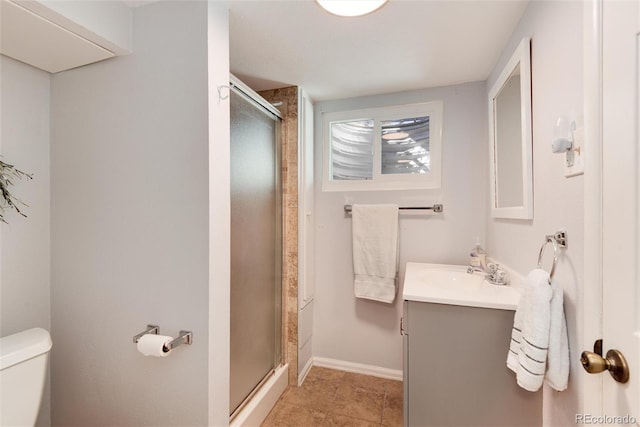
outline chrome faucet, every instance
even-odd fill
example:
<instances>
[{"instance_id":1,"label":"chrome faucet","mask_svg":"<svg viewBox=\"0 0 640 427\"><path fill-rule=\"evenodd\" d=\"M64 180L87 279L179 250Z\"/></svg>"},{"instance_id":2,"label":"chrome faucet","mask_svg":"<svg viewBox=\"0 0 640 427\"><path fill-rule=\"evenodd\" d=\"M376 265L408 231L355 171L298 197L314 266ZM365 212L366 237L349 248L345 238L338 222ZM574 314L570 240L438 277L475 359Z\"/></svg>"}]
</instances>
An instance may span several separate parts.
<instances>
[{"instance_id":1,"label":"chrome faucet","mask_svg":"<svg viewBox=\"0 0 640 427\"><path fill-rule=\"evenodd\" d=\"M488 266L488 272L484 278L491 284L505 286L503 285L508 285L508 277L507 272L500 268L499 264L490 263Z\"/></svg>"},{"instance_id":2,"label":"chrome faucet","mask_svg":"<svg viewBox=\"0 0 640 427\"><path fill-rule=\"evenodd\" d=\"M483 269L479 267L469 266L466 271L468 274L472 274L477 271L478 272L484 272L484 270Z\"/></svg>"}]
</instances>

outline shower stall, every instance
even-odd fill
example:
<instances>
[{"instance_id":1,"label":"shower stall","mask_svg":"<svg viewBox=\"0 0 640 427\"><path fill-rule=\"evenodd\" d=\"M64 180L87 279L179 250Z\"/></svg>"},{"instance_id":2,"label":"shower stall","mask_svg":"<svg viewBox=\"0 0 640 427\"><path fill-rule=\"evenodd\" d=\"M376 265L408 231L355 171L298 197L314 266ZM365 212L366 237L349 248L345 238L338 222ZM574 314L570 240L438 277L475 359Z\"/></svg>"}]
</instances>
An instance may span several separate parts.
<instances>
[{"instance_id":1,"label":"shower stall","mask_svg":"<svg viewBox=\"0 0 640 427\"><path fill-rule=\"evenodd\" d=\"M279 111L237 79L232 78L230 88L231 136L231 292L230 395L230 417L234 418L274 374L282 364L282 196L280 172L280 145L281 119Z\"/></svg>"}]
</instances>

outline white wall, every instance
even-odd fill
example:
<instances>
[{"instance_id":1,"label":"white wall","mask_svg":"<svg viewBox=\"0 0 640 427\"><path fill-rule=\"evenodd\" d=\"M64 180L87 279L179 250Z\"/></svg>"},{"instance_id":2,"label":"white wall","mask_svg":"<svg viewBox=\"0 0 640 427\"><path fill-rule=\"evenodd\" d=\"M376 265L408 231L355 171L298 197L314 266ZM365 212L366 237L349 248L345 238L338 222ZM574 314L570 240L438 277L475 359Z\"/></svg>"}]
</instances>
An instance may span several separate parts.
<instances>
[{"instance_id":1,"label":"white wall","mask_svg":"<svg viewBox=\"0 0 640 427\"><path fill-rule=\"evenodd\" d=\"M467 264L469 252L477 235L484 242L485 231L487 155L487 120L485 82L477 82L453 86L416 91L319 103L315 105L315 134L316 230L315 263L316 291L314 305L313 356L395 370L402 370L402 339L399 333L399 323L402 311L401 288L395 303L391 305L354 298L353 288L351 218L343 213L343 205L355 203L394 203L406 206L444 204L444 213L400 217L400 282L404 277L404 266L407 261L460 264ZM443 100L442 173L442 190L342 192L322 192L320 187L322 167L322 113L326 112L431 101Z\"/></svg>"},{"instance_id":2,"label":"white wall","mask_svg":"<svg viewBox=\"0 0 640 427\"><path fill-rule=\"evenodd\" d=\"M299 303L298 324L298 382L302 381L312 364L313 350L313 300L315 293L315 241L314 226L315 216L314 167L314 119L313 114L314 108L311 100L303 90L299 88L298 107L298 136L299 140L298 149L298 247L298 299Z\"/></svg>"},{"instance_id":3,"label":"white wall","mask_svg":"<svg viewBox=\"0 0 640 427\"><path fill-rule=\"evenodd\" d=\"M575 413L579 412L581 398L580 393L583 374L578 355L581 350L582 323L583 239L583 177L563 178L564 155L552 154L550 148L557 116L581 117L583 109L582 56L582 3L570 1L557 2L531 2L501 56L487 83L487 88L491 88L502 68L523 37L531 37L532 60L534 217L533 221L499 220L487 216L487 250L489 255L525 275L536 265L538 253L546 235L565 228L568 236L568 248L563 251L554 275L564 288L565 306L570 344L571 368L569 390L559 393L544 389L544 425L574 425ZM544 267L550 268L548 258Z\"/></svg>"},{"instance_id":4,"label":"white wall","mask_svg":"<svg viewBox=\"0 0 640 427\"><path fill-rule=\"evenodd\" d=\"M220 392L222 386L210 385L210 375L225 376L215 369L209 370L209 260L209 177L208 52L208 35L208 7L207 2L158 2L134 10L134 54L57 74L52 79L52 317L54 347L52 367L53 425L208 425L211 393ZM131 338L149 323L159 324L162 334L176 336L180 328L193 331L193 345L180 347L165 359L145 357L137 352ZM220 53L224 65L229 54L221 43ZM220 353L228 352L228 342L217 343Z\"/></svg>"},{"instance_id":5,"label":"white wall","mask_svg":"<svg viewBox=\"0 0 640 427\"><path fill-rule=\"evenodd\" d=\"M226 426L229 418L230 339L230 171L230 101L221 102L218 97L218 85L229 85L229 13L225 3L208 1L208 86L209 154L208 160L209 178L209 283L209 357L208 361L209 375L209 407L208 426Z\"/></svg>"},{"instance_id":6,"label":"white wall","mask_svg":"<svg viewBox=\"0 0 640 427\"><path fill-rule=\"evenodd\" d=\"M13 194L29 206L22 209L27 219L12 211L5 211L5 218L8 224L0 224L0 337L35 327L50 329L50 166L49 109L50 78L48 73L0 55L1 132L0 136L2 161L15 165L19 169L33 174L33 180L14 180ZM47 383L38 425L50 425L49 388Z\"/></svg>"}]
</instances>

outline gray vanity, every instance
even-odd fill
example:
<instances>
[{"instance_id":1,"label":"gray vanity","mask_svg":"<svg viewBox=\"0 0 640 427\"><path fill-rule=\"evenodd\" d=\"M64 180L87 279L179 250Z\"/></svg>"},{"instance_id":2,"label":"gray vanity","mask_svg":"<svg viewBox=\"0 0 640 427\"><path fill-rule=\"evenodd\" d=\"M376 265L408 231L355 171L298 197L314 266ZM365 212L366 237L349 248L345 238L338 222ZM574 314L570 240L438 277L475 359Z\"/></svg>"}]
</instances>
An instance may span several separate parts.
<instances>
[{"instance_id":1,"label":"gray vanity","mask_svg":"<svg viewBox=\"0 0 640 427\"><path fill-rule=\"evenodd\" d=\"M404 338L404 426L542 426L542 392L530 393L517 386L515 376L506 366L506 360L515 310L519 296L518 291L508 286L490 285L480 273L467 274L465 266L407 263L403 292L404 308L402 327Z\"/></svg>"}]
</instances>

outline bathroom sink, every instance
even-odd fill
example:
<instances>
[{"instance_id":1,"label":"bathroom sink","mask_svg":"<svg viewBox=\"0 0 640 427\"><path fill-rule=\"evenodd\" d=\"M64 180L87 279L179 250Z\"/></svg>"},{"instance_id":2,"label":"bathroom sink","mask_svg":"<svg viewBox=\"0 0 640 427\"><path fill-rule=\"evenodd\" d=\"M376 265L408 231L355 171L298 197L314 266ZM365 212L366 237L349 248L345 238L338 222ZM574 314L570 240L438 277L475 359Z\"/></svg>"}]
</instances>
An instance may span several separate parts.
<instances>
[{"instance_id":1,"label":"bathroom sink","mask_svg":"<svg viewBox=\"0 0 640 427\"><path fill-rule=\"evenodd\" d=\"M509 286L492 285L486 281L482 272L467 273L468 266L407 262L406 267L403 292L403 300L496 309L509 310L516 310L520 294L519 291Z\"/></svg>"},{"instance_id":2,"label":"bathroom sink","mask_svg":"<svg viewBox=\"0 0 640 427\"><path fill-rule=\"evenodd\" d=\"M481 274L477 272L472 274L468 273L462 266L443 266L440 268L422 268L420 273L418 273L418 277L421 283L427 283L431 286L436 287L440 287L449 289L453 286L460 290L471 289L479 285L483 278ZM423 266L429 265L433 267L433 264L417 264Z\"/></svg>"}]
</instances>

